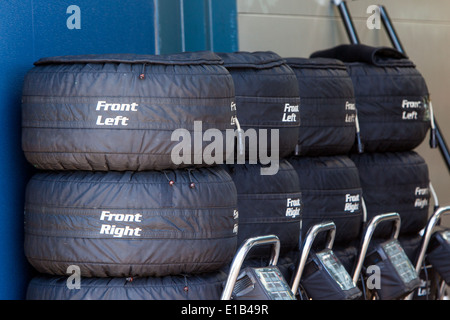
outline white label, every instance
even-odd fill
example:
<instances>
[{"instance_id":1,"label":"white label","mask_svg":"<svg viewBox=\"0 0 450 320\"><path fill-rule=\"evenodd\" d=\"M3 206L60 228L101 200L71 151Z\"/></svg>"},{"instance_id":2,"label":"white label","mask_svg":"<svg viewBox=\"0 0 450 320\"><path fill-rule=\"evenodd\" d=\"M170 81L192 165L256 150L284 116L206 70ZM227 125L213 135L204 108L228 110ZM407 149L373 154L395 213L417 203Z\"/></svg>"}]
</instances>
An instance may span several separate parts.
<instances>
[{"instance_id":1,"label":"white label","mask_svg":"<svg viewBox=\"0 0 450 320\"><path fill-rule=\"evenodd\" d=\"M346 194L345 197L345 202L344 211L352 213L358 210L359 210L360 200L360 195L358 194L353 194L355 195L350 194Z\"/></svg>"},{"instance_id":2,"label":"white label","mask_svg":"<svg viewBox=\"0 0 450 320\"><path fill-rule=\"evenodd\" d=\"M297 120L297 115L299 112L299 105L291 105L288 103L286 103L284 107L284 114L283 112L282 122L296 122Z\"/></svg>"},{"instance_id":3,"label":"white label","mask_svg":"<svg viewBox=\"0 0 450 320\"><path fill-rule=\"evenodd\" d=\"M138 111L137 108L139 106L136 102L130 103L119 103L103 101L98 101L96 107L96 111L108 111L108 116L101 114L97 116L96 125L99 126L127 126L130 119L126 115L127 113L136 112ZM121 114L116 116L111 117L111 112L117 112L126 113L125 115Z\"/></svg>"},{"instance_id":4,"label":"white label","mask_svg":"<svg viewBox=\"0 0 450 320\"><path fill-rule=\"evenodd\" d=\"M424 207L428 206L428 200L429 190L427 187L423 188L419 187L416 187L414 193L415 197L416 197L414 205L414 207L423 209Z\"/></svg>"},{"instance_id":5,"label":"white label","mask_svg":"<svg viewBox=\"0 0 450 320\"><path fill-rule=\"evenodd\" d=\"M294 218L300 215L301 205L301 203L300 198L296 198L294 199L288 198L287 200L286 217L290 217Z\"/></svg>"}]
</instances>

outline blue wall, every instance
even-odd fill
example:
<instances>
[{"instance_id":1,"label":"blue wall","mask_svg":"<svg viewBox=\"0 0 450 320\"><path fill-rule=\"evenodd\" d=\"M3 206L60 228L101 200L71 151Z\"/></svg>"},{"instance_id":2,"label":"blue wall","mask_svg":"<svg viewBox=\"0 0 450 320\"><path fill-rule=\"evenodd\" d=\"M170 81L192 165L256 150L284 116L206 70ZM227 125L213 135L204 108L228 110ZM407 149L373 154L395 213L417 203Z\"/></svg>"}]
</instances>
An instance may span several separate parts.
<instances>
[{"instance_id":1,"label":"blue wall","mask_svg":"<svg viewBox=\"0 0 450 320\"><path fill-rule=\"evenodd\" d=\"M0 300L15 300L24 298L27 284L33 273L23 254L23 203L26 184L29 178L34 172L24 159L21 147L20 101L23 77L37 59L44 57L60 55L114 53L130 53L147 54L202 50L237 51L236 0L132 0L128 1L112 0L74 0L69 2L58 0L12 0L0 2L0 146L1 153L0 164Z\"/></svg>"}]
</instances>

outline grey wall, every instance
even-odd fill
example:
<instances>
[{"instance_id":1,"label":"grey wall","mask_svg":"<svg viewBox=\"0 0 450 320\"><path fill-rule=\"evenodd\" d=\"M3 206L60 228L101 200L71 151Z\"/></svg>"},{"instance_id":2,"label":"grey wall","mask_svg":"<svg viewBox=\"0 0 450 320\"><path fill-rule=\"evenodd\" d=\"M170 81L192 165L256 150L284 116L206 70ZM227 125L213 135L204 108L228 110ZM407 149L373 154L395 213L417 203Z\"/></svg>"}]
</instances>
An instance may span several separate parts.
<instances>
[{"instance_id":1,"label":"grey wall","mask_svg":"<svg viewBox=\"0 0 450 320\"><path fill-rule=\"evenodd\" d=\"M382 25L380 30L368 28L366 22L371 14L366 12L369 5L380 4L385 6L407 54L416 64L420 72L424 75L431 93L434 111L442 133L450 144L450 101L447 94L450 89L450 64L448 60L450 53L450 1L434 0L362 0L354 1L348 0L346 3L351 14L361 42L368 45L379 46L392 46ZM238 0L238 17L239 49L243 51L272 50L284 57L290 56L308 57L312 52L349 42L346 32L337 9L330 0ZM441 205L450 205L450 174L438 150L429 148L428 138L416 150L428 163L432 183L437 193ZM445 224L450 226L450 218L445 218Z\"/></svg>"}]
</instances>

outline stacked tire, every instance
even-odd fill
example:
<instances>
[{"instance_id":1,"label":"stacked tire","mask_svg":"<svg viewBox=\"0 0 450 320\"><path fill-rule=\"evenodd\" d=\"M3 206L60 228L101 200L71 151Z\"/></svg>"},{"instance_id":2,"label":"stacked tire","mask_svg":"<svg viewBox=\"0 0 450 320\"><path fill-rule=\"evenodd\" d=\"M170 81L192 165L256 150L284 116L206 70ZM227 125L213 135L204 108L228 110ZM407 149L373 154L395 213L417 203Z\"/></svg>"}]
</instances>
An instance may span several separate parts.
<instances>
[{"instance_id":1,"label":"stacked tire","mask_svg":"<svg viewBox=\"0 0 450 320\"><path fill-rule=\"evenodd\" d=\"M416 250L411 249L411 243L420 244L419 232L427 224L430 196L428 167L424 160L414 149L422 143L430 126L429 101L428 90L424 79L412 61L408 57L394 49L382 47L372 47L364 45L342 45L310 55L315 58L335 58L343 61L353 82L362 143L364 147L364 153L351 152L351 158L358 168L367 212L367 221L379 214L391 212L398 212L401 219L400 242L408 245L407 255L414 264L416 257ZM380 224L374 233L375 241L382 241L388 239L392 233L392 224Z\"/></svg>"},{"instance_id":2,"label":"stacked tire","mask_svg":"<svg viewBox=\"0 0 450 320\"><path fill-rule=\"evenodd\" d=\"M220 164L228 157L226 149L215 148L214 153L205 139L193 139L204 130L214 129L217 137L226 137L226 129L234 129L233 121L235 117L233 80L219 57L210 51L169 55L94 55L57 57L41 59L27 75L24 83L22 113L23 150L28 161L38 169L27 185L25 204L25 256L39 274L30 282L27 299L219 299L226 276L222 269L232 261L237 245L237 192L233 180ZM81 277L79 289L71 289L71 283L77 276ZM210 162L212 155L218 163Z\"/></svg>"},{"instance_id":3,"label":"stacked tire","mask_svg":"<svg viewBox=\"0 0 450 320\"><path fill-rule=\"evenodd\" d=\"M237 116L242 134L237 146L234 163L227 163L226 168L236 185L238 197L239 220L238 245L242 245L246 239L271 234L278 236L281 246L279 263L288 282L294 267L295 254L298 247L300 216L302 208L302 202L297 173L287 159L295 150L300 124L300 99L297 82L294 72L278 54L269 51L249 52L242 52L221 53L217 54L224 60L224 65L231 74L235 87ZM263 266L267 265L270 255L269 248L262 246L251 250L244 265Z\"/></svg>"},{"instance_id":4,"label":"stacked tire","mask_svg":"<svg viewBox=\"0 0 450 320\"><path fill-rule=\"evenodd\" d=\"M357 119L353 84L345 65L342 61L332 58L302 58L295 57L285 59L295 72L301 97L301 123L295 152L289 159L297 173L299 178L303 202L303 206L301 230L301 241L305 240L308 231L313 225L327 221L333 221L336 226L336 234L333 250L349 272L352 272L353 264L357 254L357 242L359 238L363 220L362 201L362 191L358 170L349 155L357 140L356 123ZM319 250L324 249L325 239L325 234L321 233L316 238L312 248Z\"/></svg>"}]
</instances>

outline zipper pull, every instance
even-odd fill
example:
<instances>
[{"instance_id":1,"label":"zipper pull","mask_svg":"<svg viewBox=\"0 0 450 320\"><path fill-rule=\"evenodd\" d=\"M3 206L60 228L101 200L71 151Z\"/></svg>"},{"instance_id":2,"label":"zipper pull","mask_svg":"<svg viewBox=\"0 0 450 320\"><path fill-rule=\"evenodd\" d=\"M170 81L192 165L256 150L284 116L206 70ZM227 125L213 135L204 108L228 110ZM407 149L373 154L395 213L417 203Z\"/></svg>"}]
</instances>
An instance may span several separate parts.
<instances>
[{"instance_id":1,"label":"zipper pull","mask_svg":"<svg viewBox=\"0 0 450 320\"><path fill-rule=\"evenodd\" d=\"M141 74L140 72L139 78L140 80L144 80L145 78L145 68L146 64L144 63L142 67Z\"/></svg>"}]
</instances>

